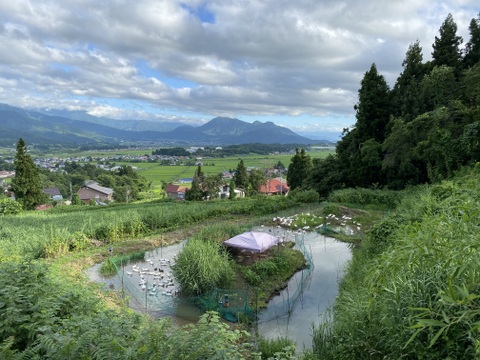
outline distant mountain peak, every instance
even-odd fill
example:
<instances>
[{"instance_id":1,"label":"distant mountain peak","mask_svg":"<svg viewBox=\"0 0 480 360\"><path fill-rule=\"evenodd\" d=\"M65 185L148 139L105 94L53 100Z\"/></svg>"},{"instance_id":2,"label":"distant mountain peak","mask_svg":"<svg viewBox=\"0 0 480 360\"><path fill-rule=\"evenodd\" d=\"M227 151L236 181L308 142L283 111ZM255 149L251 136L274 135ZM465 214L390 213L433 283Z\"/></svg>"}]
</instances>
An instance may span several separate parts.
<instances>
[{"instance_id":1,"label":"distant mountain peak","mask_svg":"<svg viewBox=\"0 0 480 360\"><path fill-rule=\"evenodd\" d=\"M168 127L159 122L154 122L143 120L117 120L92 116L80 111L55 110L40 112L13 107L6 104L0 104L0 144L10 144L16 142L22 136L28 143L47 144L67 144L74 145L110 143L124 143L137 144L141 143L169 145L227 145L253 143L276 144L312 144L316 141L300 136L287 128L276 125L270 121L264 123L257 121L250 123L235 118L221 117L216 117L201 126L195 127L181 123L168 123Z\"/></svg>"}]
</instances>

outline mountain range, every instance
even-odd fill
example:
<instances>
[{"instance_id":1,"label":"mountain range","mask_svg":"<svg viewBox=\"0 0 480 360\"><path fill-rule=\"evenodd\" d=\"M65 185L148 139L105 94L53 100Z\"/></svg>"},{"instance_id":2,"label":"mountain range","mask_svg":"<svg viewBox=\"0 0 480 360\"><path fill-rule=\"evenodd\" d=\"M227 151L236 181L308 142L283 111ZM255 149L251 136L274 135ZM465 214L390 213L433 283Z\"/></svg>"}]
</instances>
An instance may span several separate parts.
<instances>
[{"instance_id":1,"label":"mountain range","mask_svg":"<svg viewBox=\"0 0 480 360\"><path fill-rule=\"evenodd\" d=\"M299 135L288 129L269 122L262 123L258 121L251 123L232 118L217 117L205 124L197 127L173 122L159 122L143 120L117 120L101 117L97 117L78 111L37 111L24 109L0 103L0 146L11 146L21 137L29 144L42 144L71 146L76 145L126 144L184 145L227 145L253 143L278 144L309 144L330 143L329 141L313 140Z\"/></svg>"}]
</instances>

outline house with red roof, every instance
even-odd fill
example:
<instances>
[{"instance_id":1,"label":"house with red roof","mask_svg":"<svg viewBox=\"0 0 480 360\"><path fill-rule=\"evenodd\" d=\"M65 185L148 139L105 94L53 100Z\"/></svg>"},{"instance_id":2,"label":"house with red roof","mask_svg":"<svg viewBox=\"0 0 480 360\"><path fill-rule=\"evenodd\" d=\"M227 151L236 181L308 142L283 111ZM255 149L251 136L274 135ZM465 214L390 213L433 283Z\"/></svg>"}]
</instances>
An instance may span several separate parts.
<instances>
[{"instance_id":1,"label":"house with red roof","mask_svg":"<svg viewBox=\"0 0 480 360\"><path fill-rule=\"evenodd\" d=\"M289 188L285 179L278 177L280 178L268 179L266 184L261 186L260 191L262 193L268 195L284 195L284 196L288 194Z\"/></svg>"},{"instance_id":2,"label":"house with red roof","mask_svg":"<svg viewBox=\"0 0 480 360\"><path fill-rule=\"evenodd\" d=\"M187 188L186 186L177 185L173 184L168 184L165 189L168 198L176 200L184 201L185 199L185 195Z\"/></svg>"}]
</instances>

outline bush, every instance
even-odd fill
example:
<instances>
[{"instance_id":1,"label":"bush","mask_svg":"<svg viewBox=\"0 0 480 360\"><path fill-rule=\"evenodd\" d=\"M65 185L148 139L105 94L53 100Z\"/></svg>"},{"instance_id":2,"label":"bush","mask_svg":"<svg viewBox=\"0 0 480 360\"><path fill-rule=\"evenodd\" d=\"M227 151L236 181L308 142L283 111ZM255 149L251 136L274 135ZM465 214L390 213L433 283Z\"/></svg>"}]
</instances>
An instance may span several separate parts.
<instances>
[{"instance_id":1,"label":"bush","mask_svg":"<svg viewBox=\"0 0 480 360\"><path fill-rule=\"evenodd\" d=\"M347 204L368 205L382 205L389 208L393 208L398 205L403 195L402 192L390 190L376 190L360 188L356 188L354 189L350 188L348 189L336 190L329 195L329 201L332 202Z\"/></svg>"},{"instance_id":2,"label":"bush","mask_svg":"<svg viewBox=\"0 0 480 360\"><path fill-rule=\"evenodd\" d=\"M198 295L206 292L216 287L227 288L233 281L235 273L225 250L217 242L205 241L199 238L192 238L187 243L179 254L173 267L173 272L179 283L182 291L188 295Z\"/></svg>"},{"instance_id":3,"label":"bush","mask_svg":"<svg viewBox=\"0 0 480 360\"><path fill-rule=\"evenodd\" d=\"M327 216L331 214L338 216L342 215L341 214L341 211L339 206L335 204L327 203L323 206L322 211L322 216Z\"/></svg>"},{"instance_id":4,"label":"bush","mask_svg":"<svg viewBox=\"0 0 480 360\"><path fill-rule=\"evenodd\" d=\"M5 199L0 200L0 215L12 215L20 213L22 210L22 205L18 202L9 198L5 198Z\"/></svg>"},{"instance_id":5,"label":"bush","mask_svg":"<svg viewBox=\"0 0 480 360\"><path fill-rule=\"evenodd\" d=\"M380 253L385 249L388 244L393 242L392 237L400 226L398 220L397 220L389 216L373 226L369 232L369 234L365 244L364 244L368 249L368 251L376 254Z\"/></svg>"},{"instance_id":6,"label":"bush","mask_svg":"<svg viewBox=\"0 0 480 360\"><path fill-rule=\"evenodd\" d=\"M289 192L288 197L290 200L299 203L318 203L320 199L319 193L314 190L301 190L297 188Z\"/></svg>"}]
</instances>

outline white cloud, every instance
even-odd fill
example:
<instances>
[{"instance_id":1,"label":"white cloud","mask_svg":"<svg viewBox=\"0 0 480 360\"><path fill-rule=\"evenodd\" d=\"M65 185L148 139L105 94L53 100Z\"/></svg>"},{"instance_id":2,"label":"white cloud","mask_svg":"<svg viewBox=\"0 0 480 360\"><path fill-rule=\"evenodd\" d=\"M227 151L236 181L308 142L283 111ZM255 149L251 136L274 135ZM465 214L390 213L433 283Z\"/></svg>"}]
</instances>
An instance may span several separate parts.
<instances>
[{"instance_id":1,"label":"white cloud","mask_svg":"<svg viewBox=\"0 0 480 360\"><path fill-rule=\"evenodd\" d=\"M431 45L447 13L452 13L464 42L468 41L468 22L478 14L478 4L469 0L446 0L442 2L414 0L395 1L271 0L260 1L252 0L135 0L100 1L92 0L17 0L1 2L0 7L0 102L22 106L84 109L93 114L105 114L113 118L144 117L167 119L173 114L186 121L202 121L216 115L244 117L281 118L285 126L339 129L354 123L353 105L357 102L357 91L363 74L374 61L391 86L401 71L401 64L409 44L419 39L426 60L430 57ZM300 115L309 115L309 121L299 124ZM140 63L147 64L148 70L140 68Z\"/></svg>"}]
</instances>

